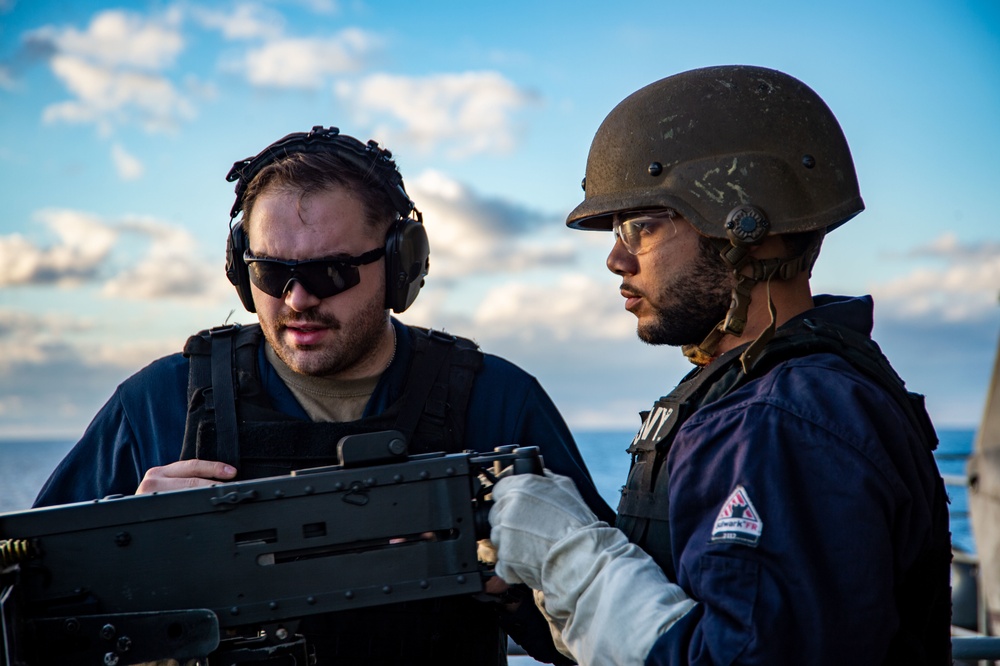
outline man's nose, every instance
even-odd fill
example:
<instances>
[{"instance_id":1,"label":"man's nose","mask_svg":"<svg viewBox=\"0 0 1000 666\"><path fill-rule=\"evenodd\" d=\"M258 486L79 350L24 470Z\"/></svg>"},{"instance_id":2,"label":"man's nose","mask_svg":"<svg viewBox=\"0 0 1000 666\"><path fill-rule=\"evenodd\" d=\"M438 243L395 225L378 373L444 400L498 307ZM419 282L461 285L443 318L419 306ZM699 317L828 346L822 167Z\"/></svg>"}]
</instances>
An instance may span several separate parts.
<instances>
[{"instance_id":1,"label":"man's nose","mask_svg":"<svg viewBox=\"0 0 1000 666\"><path fill-rule=\"evenodd\" d=\"M615 242L606 260L606 265L611 272L619 276L635 274L638 269L636 257L628 252L624 244L619 237L615 236Z\"/></svg>"},{"instance_id":2,"label":"man's nose","mask_svg":"<svg viewBox=\"0 0 1000 666\"><path fill-rule=\"evenodd\" d=\"M308 310L317 306L322 300L310 293L297 279L292 279L286 286L286 291L284 297L286 305L294 311L301 312Z\"/></svg>"}]
</instances>

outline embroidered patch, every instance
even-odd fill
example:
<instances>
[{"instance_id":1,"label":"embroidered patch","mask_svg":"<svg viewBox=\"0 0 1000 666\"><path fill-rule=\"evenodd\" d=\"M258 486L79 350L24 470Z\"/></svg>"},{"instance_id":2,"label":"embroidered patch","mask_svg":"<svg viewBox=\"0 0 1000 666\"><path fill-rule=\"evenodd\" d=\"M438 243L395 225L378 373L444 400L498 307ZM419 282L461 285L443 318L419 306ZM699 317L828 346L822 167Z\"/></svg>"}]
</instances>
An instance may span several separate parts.
<instances>
[{"instance_id":1,"label":"embroidered patch","mask_svg":"<svg viewBox=\"0 0 1000 666\"><path fill-rule=\"evenodd\" d=\"M710 542L734 542L757 546L762 533L763 523L743 486L738 485L725 502L716 519L711 535Z\"/></svg>"}]
</instances>

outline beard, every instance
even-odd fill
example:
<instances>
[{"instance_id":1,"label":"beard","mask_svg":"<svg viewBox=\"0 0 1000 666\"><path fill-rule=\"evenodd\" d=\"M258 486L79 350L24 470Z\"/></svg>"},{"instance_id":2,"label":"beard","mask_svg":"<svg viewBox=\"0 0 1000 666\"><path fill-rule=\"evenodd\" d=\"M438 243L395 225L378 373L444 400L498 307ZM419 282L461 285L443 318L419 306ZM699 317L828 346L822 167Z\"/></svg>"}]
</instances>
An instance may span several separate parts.
<instances>
[{"instance_id":1,"label":"beard","mask_svg":"<svg viewBox=\"0 0 1000 666\"><path fill-rule=\"evenodd\" d=\"M370 301L347 326L333 315L326 315L315 309L279 317L272 326L262 327L265 337L281 360L294 371L302 374L319 377L335 375L350 369L377 353L379 343L385 334L388 312L380 300ZM293 320L299 323L310 323L329 328L334 336L322 344L308 347L291 347L280 338L280 331Z\"/></svg>"},{"instance_id":2,"label":"beard","mask_svg":"<svg viewBox=\"0 0 1000 666\"><path fill-rule=\"evenodd\" d=\"M734 279L728 267L723 263L714 247L703 238L694 262L684 274L675 277L661 287L657 293L653 294L655 302L666 305L654 306L654 320L639 325L637 329L638 338L651 345L683 346L701 343L708 335L725 317L731 304Z\"/></svg>"}]
</instances>

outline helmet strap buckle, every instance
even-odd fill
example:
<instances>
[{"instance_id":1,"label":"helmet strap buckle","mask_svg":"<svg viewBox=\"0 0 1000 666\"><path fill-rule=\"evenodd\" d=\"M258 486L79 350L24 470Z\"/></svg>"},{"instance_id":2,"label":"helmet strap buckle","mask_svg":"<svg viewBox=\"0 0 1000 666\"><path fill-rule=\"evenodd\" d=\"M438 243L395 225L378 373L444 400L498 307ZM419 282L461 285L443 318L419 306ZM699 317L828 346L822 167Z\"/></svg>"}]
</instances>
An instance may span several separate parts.
<instances>
[{"instance_id":1,"label":"helmet strap buckle","mask_svg":"<svg viewBox=\"0 0 1000 666\"><path fill-rule=\"evenodd\" d=\"M693 364L699 366L705 366L709 364L715 356L715 352L725 333L720 322L709 334L701 344L690 344L682 346L682 352L687 359Z\"/></svg>"}]
</instances>

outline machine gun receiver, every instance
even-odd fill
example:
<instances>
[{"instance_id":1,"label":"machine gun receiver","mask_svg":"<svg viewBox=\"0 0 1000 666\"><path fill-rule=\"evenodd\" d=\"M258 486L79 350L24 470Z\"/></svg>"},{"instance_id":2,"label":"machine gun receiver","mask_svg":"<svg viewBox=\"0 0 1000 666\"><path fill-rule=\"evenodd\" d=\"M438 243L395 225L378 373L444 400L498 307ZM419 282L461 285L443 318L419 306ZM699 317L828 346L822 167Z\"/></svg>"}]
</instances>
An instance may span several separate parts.
<instances>
[{"instance_id":1,"label":"machine gun receiver","mask_svg":"<svg viewBox=\"0 0 1000 666\"><path fill-rule=\"evenodd\" d=\"M397 430L347 437L338 443L341 465L298 471L290 475L158 494L134 496L0 514L0 539L17 540L22 557L5 564L0 575L4 645L0 666L38 666L110 663L114 666L231 651L296 649L298 619L311 615L419 599L480 593L493 570L477 560L477 540L488 537L488 480L506 473L540 472L543 463L536 447L503 447L492 453L425 454L406 456L406 438ZM263 634L269 638L266 647L253 647Z\"/></svg>"}]
</instances>

